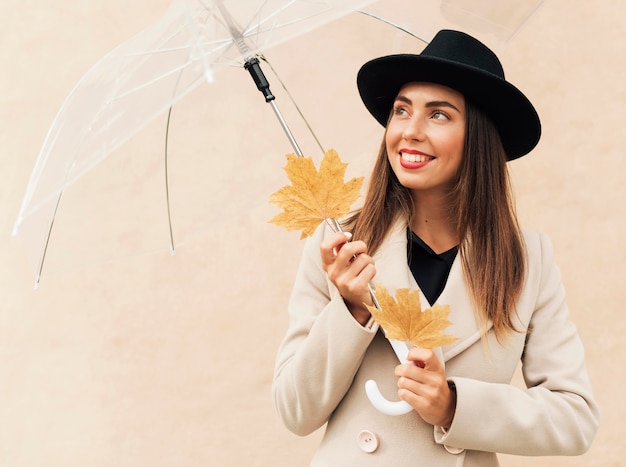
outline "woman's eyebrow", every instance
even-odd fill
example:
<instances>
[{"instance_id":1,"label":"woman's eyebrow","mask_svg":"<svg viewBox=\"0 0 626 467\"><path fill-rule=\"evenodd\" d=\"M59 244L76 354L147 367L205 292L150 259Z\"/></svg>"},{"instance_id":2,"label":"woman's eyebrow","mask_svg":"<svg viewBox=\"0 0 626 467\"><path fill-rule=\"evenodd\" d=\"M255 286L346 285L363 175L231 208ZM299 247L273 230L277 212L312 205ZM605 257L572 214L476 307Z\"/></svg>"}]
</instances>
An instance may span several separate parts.
<instances>
[{"instance_id":1,"label":"woman's eyebrow","mask_svg":"<svg viewBox=\"0 0 626 467\"><path fill-rule=\"evenodd\" d=\"M447 101L440 100L436 101L430 101L425 104L425 108L442 107L446 107L451 108L455 110L460 113L460 110L454 105ZM403 95L399 95L395 98L394 102L400 101L410 105L414 104L409 98Z\"/></svg>"},{"instance_id":2,"label":"woman's eyebrow","mask_svg":"<svg viewBox=\"0 0 626 467\"><path fill-rule=\"evenodd\" d=\"M412 105L412 101L408 98L407 97L402 95L398 95L394 100L394 103L398 101L400 101L410 105Z\"/></svg>"},{"instance_id":3,"label":"woman's eyebrow","mask_svg":"<svg viewBox=\"0 0 626 467\"><path fill-rule=\"evenodd\" d=\"M426 104L425 107L429 108L436 107L446 107L451 108L455 110L460 113L460 111L456 106L451 103L447 101L431 101Z\"/></svg>"}]
</instances>

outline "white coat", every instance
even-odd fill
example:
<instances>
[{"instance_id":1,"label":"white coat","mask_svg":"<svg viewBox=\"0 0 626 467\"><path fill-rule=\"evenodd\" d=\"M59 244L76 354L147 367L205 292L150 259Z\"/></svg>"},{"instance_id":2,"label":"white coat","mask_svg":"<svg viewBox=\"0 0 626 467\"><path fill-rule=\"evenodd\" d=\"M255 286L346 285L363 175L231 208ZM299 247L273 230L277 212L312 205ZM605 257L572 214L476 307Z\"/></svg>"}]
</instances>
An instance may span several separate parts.
<instances>
[{"instance_id":1,"label":"white coat","mask_svg":"<svg viewBox=\"0 0 626 467\"><path fill-rule=\"evenodd\" d=\"M583 346L569 317L559 271L554 263L551 242L543 235L524 232L528 258L525 284L517 305L520 333L513 333L505 344L499 344L491 327L485 341L481 339L469 293L465 283L459 256L454 262L445 288L437 302L450 305L450 319L453 324L444 332L459 337L453 344L437 350L445 363L446 375L456 386L457 404L453 422L447 433L423 421L415 411L401 416L385 415L377 411L365 396L364 384L369 379L375 380L386 398L397 401L395 367L399 362L377 325L368 331L353 319L335 287L329 282L321 264L319 245L330 230L322 225L306 243L289 305L289 327L277 355L273 391L276 408L285 425L296 434L306 435L327 424L324 437L312 461L311 466L345 467L388 466L498 466L496 452L532 456L578 455L587 450L597 430L599 415L585 367ZM398 222L374 256L377 272L373 284L381 283L392 292L397 288L418 288L407 264L406 224ZM521 360L526 390L509 385ZM429 302L421 295L422 308Z\"/></svg>"}]
</instances>

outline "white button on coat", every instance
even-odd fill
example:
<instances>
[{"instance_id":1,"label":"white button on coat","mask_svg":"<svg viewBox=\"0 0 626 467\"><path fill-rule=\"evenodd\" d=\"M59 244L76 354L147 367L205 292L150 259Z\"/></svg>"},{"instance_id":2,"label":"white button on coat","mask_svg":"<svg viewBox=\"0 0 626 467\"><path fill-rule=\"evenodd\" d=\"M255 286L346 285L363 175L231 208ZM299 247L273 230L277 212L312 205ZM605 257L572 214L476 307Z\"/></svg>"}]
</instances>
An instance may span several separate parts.
<instances>
[{"instance_id":1,"label":"white button on coat","mask_svg":"<svg viewBox=\"0 0 626 467\"><path fill-rule=\"evenodd\" d=\"M377 436L373 432L366 430L359 432L357 440L359 446L363 451L368 453L372 453L378 449L379 445L379 441Z\"/></svg>"}]
</instances>

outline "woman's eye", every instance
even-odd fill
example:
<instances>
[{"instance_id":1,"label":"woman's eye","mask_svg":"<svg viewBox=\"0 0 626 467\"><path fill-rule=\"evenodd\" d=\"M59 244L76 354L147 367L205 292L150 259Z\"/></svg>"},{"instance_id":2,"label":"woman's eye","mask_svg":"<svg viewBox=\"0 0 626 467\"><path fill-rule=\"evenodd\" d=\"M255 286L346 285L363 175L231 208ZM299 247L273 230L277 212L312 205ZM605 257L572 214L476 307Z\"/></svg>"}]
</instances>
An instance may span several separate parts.
<instances>
[{"instance_id":1,"label":"woman's eye","mask_svg":"<svg viewBox=\"0 0 626 467\"><path fill-rule=\"evenodd\" d=\"M432 117L436 120L448 120L449 118L449 117L445 112L441 111L434 111L432 115Z\"/></svg>"},{"instance_id":2,"label":"woman's eye","mask_svg":"<svg viewBox=\"0 0 626 467\"><path fill-rule=\"evenodd\" d=\"M394 115L406 115L407 113L407 111L405 107L397 106L395 107L394 108Z\"/></svg>"}]
</instances>

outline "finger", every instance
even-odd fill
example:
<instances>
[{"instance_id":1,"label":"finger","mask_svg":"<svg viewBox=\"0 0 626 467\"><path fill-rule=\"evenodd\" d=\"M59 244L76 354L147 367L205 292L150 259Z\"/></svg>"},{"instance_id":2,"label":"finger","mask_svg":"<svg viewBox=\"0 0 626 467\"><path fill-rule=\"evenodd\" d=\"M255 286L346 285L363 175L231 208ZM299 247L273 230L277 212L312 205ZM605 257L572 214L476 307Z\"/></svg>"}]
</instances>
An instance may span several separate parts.
<instances>
[{"instance_id":1,"label":"finger","mask_svg":"<svg viewBox=\"0 0 626 467\"><path fill-rule=\"evenodd\" d=\"M399 378L405 378L417 382L424 383L427 381L428 377L425 370L411 362L412 363L407 363L396 366L394 373Z\"/></svg>"},{"instance_id":2,"label":"finger","mask_svg":"<svg viewBox=\"0 0 626 467\"><path fill-rule=\"evenodd\" d=\"M342 246L350 241L352 235L348 232L338 232L328 236L320 243L320 252L323 265L325 266L332 263L335 259Z\"/></svg>"},{"instance_id":3,"label":"finger","mask_svg":"<svg viewBox=\"0 0 626 467\"><path fill-rule=\"evenodd\" d=\"M356 257L355 261L344 263L338 259L331 265L329 265L327 272L329 278L337 287L342 295L346 298L346 294L351 297L358 295L369 297L368 285L375 275L375 267L372 261L367 258Z\"/></svg>"},{"instance_id":4,"label":"finger","mask_svg":"<svg viewBox=\"0 0 626 467\"><path fill-rule=\"evenodd\" d=\"M418 361L396 366L395 375L399 378L404 378L423 385L434 386L441 386L446 380L445 372L442 366L438 366L435 368L430 367L428 363Z\"/></svg>"},{"instance_id":5,"label":"finger","mask_svg":"<svg viewBox=\"0 0 626 467\"><path fill-rule=\"evenodd\" d=\"M419 397L424 397L428 395L432 390L432 386L422 381L417 380L406 376L402 376L398 378L397 385L399 391L404 390L409 392Z\"/></svg>"},{"instance_id":6,"label":"finger","mask_svg":"<svg viewBox=\"0 0 626 467\"><path fill-rule=\"evenodd\" d=\"M445 379L442 380L439 374L420 369L412 365L406 365L406 373L401 370L397 384L399 394L403 394L402 398L406 400L414 406L418 404L434 404L437 406L441 406L449 390ZM410 396L411 400L407 400Z\"/></svg>"},{"instance_id":7,"label":"finger","mask_svg":"<svg viewBox=\"0 0 626 467\"><path fill-rule=\"evenodd\" d=\"M337 245L333 247L333 252L336 256L345 244L349 243L352 239L352 234L349 232L339 232L335 235L337 235L338 243Z\"/></svg>"},{"instance_id":8,"label":"finger","mask_svg":"<svg viewBox=\"0 0 626 467\"><path fill-rule=\"evenodd\" d=\"M417 366L425 369L431 371L439 371L443 369L441 363L435 353L430 349L426 349L415 346L410 349L408 354L407 359L412 362Z\"/></svg>"},{"instance_id":9,"label":"finger","mask_svg":"<svg viewBox=\"0 0 626 467\"><path fill-rule=\"evenodd\" d=\"M352 262L357 256L363 255L367 253L367 245L362 241L355 241L351 242L342 244L340 248L337 253L337 259L343 262Z\"/></svg>"},{"instance_id":10,"label":"finger","mask_svg":"<svg viewBox=\"0 0 626 467\"><path fill-rule=\"evenodd\" d=\"M373 278L375 274L375 267L373 258L365 254L362 254L352 258L354 258L349 267L353 272L354 275L358 277L361 281L365 283L369 283Z\"/></svg>"},{"instance_id":11,"label":"finger","mask_svg":"<svg viewBox=\"0 0 626 467\"><path fill-rule=\"evenodd\" d=\"M375 274L375 268L373 264L369 263L361 267L359 258L352 264L348 268L344 270L344 274L341 274L337 282L340 288L347 290L351 294L355 294L359 293L364 296L370 297L368 286Z\"/></svg>"},{"instance_id":12,"label":"finger","mask_svg":"<svg viewBox=\"0 0 626 467\"><path fill-rule=\"evenodd\" d=\"M331 251L335 249L339 250L343 244L350 242L352 235L350 232L337 232L329 235L321 242L320 248L326 251Z\"/></svg>"}]
</instances>

